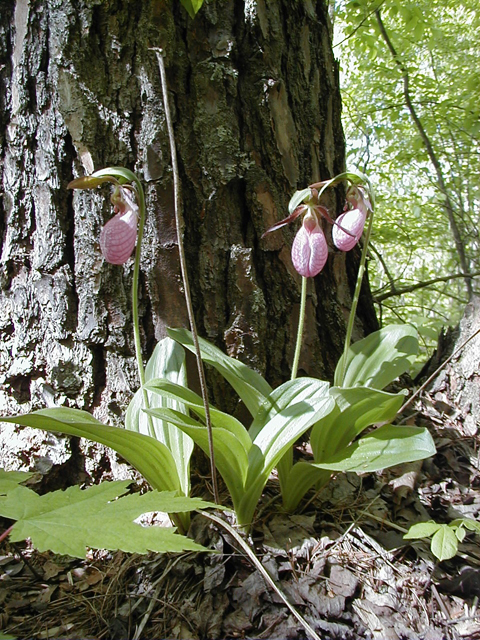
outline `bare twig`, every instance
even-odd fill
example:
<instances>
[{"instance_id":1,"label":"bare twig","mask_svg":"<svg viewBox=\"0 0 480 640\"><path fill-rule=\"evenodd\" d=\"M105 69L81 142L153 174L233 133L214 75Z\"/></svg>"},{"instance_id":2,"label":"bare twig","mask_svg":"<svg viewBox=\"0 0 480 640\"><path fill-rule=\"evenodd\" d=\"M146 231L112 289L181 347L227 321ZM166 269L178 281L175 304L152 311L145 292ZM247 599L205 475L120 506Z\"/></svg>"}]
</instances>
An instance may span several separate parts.
<instances>
[{"instance_id":1,"label":"bare twig","mask_svg":"<svg viewBox=\"0 0 480 640\"><path fill-rule=\"evenodd\" d=\"M419 289L428 287L439 282L446 282L454 279L463 278L472 278L480 276L480 270L479 272L469 273L460 273L444 276L402 287L393 286L392 290L379 294L373 293L374 301L378 303L388 298L412 292Z\"/></svg>"},{"instance_id":2,"label":"bare twig","mask_svg":"<svg viewBox=\"0 0 480 640\"><path fill-rule=\"evenodd\" d=\"M212 491L215 503L220 504L217 481L213 442L213 434L205 375L202 361L189 284L183 240L183 229L184 225L181 212L180 199L180 183L176 152L175 140L168 99L168 89L162 49L151 48L156 52L160 74L167 127L170 145L173 175L174 195L174 206L180 263L185 295L187 309L197 362L197 366L205 414L205 419L208 437L212 484Z\"/></svg>"}]
</instances>

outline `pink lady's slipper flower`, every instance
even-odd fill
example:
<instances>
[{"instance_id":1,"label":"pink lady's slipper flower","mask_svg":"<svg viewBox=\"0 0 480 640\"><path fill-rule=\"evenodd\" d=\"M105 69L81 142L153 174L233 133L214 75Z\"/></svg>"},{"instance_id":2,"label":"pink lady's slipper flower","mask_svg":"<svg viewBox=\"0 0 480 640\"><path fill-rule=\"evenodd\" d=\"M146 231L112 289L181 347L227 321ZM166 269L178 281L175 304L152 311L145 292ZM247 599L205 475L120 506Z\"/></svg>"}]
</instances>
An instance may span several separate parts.
<instances>
[{"instance_id":1,"label":"pink lady's slipper flower","mask_svg":"<svg viewBox=\"0 0 480 640\"><path fill-rule=\"evenodd\" d=\"M328 248L324 234L318 223L316 215L309 210L305 215L301 226L294 239L291 253L293 266L299 274L305 277L313 277L319 274L325 265L328 257Z\"/></svg>"},{"instance_id":2,"label":"pink lady's slipper flower","mask_svg":"<svg viewBox=\"0 0 480 640\"><path fill-rule=\"evenodd\" d=\"M102 253L106 261L112 264L119 265L124 264L131 255L135 247L137 236L138 208L134 195L130 190L118 185L114 189L111 199L116 215L106 223L101 232L100 239L100 245Z\"/></svg>"},{"instance_id":3,"label":"pink lady's slipper flower","mask_svg":"<svg viewBox=\"0 0 480 640\"><path fill-rule=\"evenodd\" d=\"M364 194L363 189L355 186L350 188L347 194L347 200L354 208L340 215L335 221L332 232L332 238L335 245L340 251L349 251L358 243L362 235L368 213L372 208L370 203Z\"/></svg>"}]
</instances>

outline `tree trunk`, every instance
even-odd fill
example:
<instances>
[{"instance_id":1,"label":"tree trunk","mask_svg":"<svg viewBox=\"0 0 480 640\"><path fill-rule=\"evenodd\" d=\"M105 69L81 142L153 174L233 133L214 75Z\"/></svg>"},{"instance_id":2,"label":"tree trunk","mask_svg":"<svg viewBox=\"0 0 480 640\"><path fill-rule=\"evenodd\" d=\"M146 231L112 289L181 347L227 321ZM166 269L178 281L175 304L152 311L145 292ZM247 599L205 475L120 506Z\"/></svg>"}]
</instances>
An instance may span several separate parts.
<instances>
[{"instance_id":1,"label":"tree trunk","mask_svg":"<svg viewBox=\"0 0 480 640\"><path fill-rule=\"evenodd\" d=\"M67 405L93 411L96 416L116 424L138 383L135 368L130 299L132 262L122 267L105 264L97 245L101 227L111 215L108 189L70 193L65 187L71 179L106 166L127 166L144 181L148 211L141 267L141 317L145 357L170 326L187 326L173 216L172 174L157 61L151 46L164 48L182 183L187 259L199 332L230 354L261 371L274 386L288 379L295 343L301 283L290 262L290 248L295 229L286 228L260 239L266 228L285 216L289 198L296 189L344 170L344 151L337 67L332 54L327 5L322 1L207 1L193 22L178 1L152 0L0 0L2 46L0 51L2 171L0 333L1 411L11 414L43 406ZM358 265L359 251L347 256L333 249L325 270L310 283L304 346L299 369L309 375L330 379L341 350ZM368 286L361 300L355 338L377 328ZM7 466L30 461L18 452L18 444L2 426L0 451ZM210 374L213 401L234 410L220 381ZM330 193L328 206L335 215L343 206L340 190ZM44 436L39 437L34 454L41 457ZM71 455L65 443L59 461Z\"/></svg>"}]
</instances>

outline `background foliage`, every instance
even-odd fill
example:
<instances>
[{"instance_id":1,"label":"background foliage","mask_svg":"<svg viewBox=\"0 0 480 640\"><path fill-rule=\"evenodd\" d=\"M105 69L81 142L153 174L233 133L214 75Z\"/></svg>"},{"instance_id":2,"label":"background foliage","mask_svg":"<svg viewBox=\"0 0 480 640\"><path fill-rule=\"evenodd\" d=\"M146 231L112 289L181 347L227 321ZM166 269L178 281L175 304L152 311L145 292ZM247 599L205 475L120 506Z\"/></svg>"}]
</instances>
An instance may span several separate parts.
<instances>
[{"instance_id":1,"label":"background foliage","mask_svg":"<svg viewBox=\"0 0 480 640\"><path fill-rule=\"evenodd\" d=\"M475 0L460 2L456 0L353 0L336 4L336 55L341 62L345 136L347 140L349 165L368 173L377 190L378 202L369 269L382 322L405 320L416 323L426 340L434 340L440 326L455 323L472 293L478 292L478 279L464 279L462 273L478 274L480 267L478 255L479 241L478 221L479 197L480 80L479 75L480 44L477 37L480 21ZM418 284L444 277L445 279L408 291Z\"/></svg>"}]
</instances>

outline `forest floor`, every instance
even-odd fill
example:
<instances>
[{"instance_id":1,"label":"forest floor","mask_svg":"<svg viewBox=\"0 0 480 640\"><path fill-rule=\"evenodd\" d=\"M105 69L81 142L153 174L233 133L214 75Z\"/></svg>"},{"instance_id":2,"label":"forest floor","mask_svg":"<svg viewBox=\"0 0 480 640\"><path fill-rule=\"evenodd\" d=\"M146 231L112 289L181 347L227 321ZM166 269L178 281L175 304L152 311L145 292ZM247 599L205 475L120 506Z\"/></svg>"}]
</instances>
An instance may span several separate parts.
<instances>
[{"instance_id":1,"label":"forest floor","mask_svg":"<svg viewBox=\"0 0 480 640\"><path fill-rule=\"evenodd\" d=\"M414 413L404 417L406 422L428 427L436 439L437 455L432 459L361 477L354 474L338 475L319 495L312 495L296 515L282 513L275 477L267 487L250 540L259 559L291 603L323 639L433 640L480 637L480 611L476 611L480 588L480 538L468 533L454 559L438 562L431 553L428 541L405 541L402 534L415 522L431 520L446 524L459 517L477 518L480 510L480 476L478 436L465 430L460 412L440 395L423 394ZM121 553L94 552L84 562L3 543L0 553L0 636L19 638L64 638L120 640L175 638L182 639L251 638L306 638L306 632L224 531L198 514L192 521L191 535L220 554L199 554L134 556Z\"/></svg>"}]
</instances>

